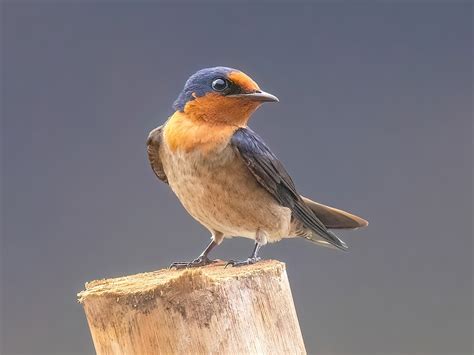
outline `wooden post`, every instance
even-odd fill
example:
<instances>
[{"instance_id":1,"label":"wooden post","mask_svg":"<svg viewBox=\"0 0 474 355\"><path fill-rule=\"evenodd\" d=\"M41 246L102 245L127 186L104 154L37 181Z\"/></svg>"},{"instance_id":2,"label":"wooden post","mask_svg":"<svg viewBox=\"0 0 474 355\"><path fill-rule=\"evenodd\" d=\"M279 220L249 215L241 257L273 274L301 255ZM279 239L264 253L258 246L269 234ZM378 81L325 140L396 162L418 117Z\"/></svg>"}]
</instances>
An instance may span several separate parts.
<instances>
[{"instance_id":1,"label":"wooden post","mask_svg":"<svg viewBox=\"0 0 474 355\"><path fill-rule=\"evenodd\" d=\"M233 354L306 354L286 272L284 263L268 260L250 266L224 268L222 262L201 268L181 270L163 270L112 279L93 281L86 284L86 290L78 294L79 302L83 304L97 354Z\"/></svg>"}]
</instances>

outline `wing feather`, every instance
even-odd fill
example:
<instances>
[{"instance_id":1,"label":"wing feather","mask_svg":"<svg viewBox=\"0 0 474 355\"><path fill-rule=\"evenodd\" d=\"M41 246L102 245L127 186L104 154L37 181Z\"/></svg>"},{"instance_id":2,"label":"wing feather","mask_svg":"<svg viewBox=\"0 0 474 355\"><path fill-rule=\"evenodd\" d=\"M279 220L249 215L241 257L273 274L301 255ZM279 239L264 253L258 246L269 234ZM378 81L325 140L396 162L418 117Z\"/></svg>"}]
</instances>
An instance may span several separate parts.
<instances>
[{"instance_id":1,"label":"wing feather","mask_svg":"<svg viewBox=\"0 0 474 355\"><path fill-rule=\"evenodd\" d=\"M242 158L251 172L262 187L266 189L281 205L290 208L293 217L298 219L305 227L310 229L319 236L332 245L342 250L348 249L346 244L330 231L325 226L315 215L312 211L304 202L296 190L294 183L282 164L274 154L270 150L259 136L249 128L238 128L231 139L231 144Z\"/></svg>"},{"instance_id":2,"label":"wing feather","mask_svg":"<svg viewBox=\"0 0 474 355\"><path fill-rule=\"evenodd\" d=\"M168 179L164 170L160 155L160 149L162 144L163 136L163 126L159 126L150 132L147 141L147 148L148 158L150 162L152 169L157 177L163 182L168 183Z\"/></svg>"}]
</instances>

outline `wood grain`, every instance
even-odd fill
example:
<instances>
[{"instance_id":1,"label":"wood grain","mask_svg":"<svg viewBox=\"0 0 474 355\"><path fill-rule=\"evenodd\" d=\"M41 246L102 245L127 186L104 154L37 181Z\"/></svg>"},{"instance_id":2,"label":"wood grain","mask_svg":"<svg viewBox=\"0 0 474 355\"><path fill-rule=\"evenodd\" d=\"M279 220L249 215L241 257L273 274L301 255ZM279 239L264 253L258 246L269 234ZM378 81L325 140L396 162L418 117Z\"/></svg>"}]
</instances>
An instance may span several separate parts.
<instances>
[{"instance_id":1,"label":"wood grain","mask_svg":"<svg viewBox=\"0 0 474 355\"><path fill-rule=\"evenodd\" d=\"M164 270L86 283L86 290L78 294L79 302L83 304L97 354L306 354L285 268L285 264L273 260L260 262L254 265L236 268L224 268L222 263L196 269L178 270Z\"/></svg>"}]
</instances>

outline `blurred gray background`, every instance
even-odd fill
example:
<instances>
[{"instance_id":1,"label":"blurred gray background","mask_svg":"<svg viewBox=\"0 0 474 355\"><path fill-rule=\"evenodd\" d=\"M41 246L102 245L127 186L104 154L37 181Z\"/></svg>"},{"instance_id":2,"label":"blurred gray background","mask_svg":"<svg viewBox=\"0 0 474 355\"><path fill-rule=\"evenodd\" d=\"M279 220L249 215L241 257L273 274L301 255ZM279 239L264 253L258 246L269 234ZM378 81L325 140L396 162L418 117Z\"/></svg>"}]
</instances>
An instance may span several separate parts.
<instances>
[{"instance_id":1,"label":"blurred gray background","mask_svg":"<svg viewBox=\"0 0 474 355\"><path fill-rule=\"evenodd\" d=\"M302 240L288 240L263 248L262 256L285 261L308 352L326 354L471 354L472 346L472 2L446 2L275 4L238 3L197 5L188 4L63 2L12 2L2 3L2 218L2 325L1 354L92 354L93 348L82 308L76 302L76 294L88 280L159 269L177 260L189 260L198 255L209 239L207 231L189 217L169 189L155 178L146 160L145 141L148 132L172 114L171 105L189 75L203 67L223 65L242 69L256 80L262 88L279 96L281 103L262 107L249 125L260 133L291 173L301 193L328 204L357 213L371 221L368 229L340 233L352 248L348 254L316 247ZM251 240L229 239L212 255L223 259L247 257L252 247Z\"/></svg>"}]
</instances>

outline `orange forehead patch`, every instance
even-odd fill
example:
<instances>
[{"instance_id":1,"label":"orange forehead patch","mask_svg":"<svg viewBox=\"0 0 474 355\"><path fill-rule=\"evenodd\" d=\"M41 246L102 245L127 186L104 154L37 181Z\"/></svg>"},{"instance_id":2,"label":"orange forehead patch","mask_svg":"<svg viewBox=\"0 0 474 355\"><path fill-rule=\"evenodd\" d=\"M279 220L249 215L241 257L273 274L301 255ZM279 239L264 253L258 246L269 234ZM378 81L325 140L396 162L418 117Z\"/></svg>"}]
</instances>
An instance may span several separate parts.
<instances>
[{"instance_id":1,"label":"orange forehead patch","mask_svg":"<svg viewBox=\"0 0 474 355\"><path fill-rule=\"evenodd\" d=\"M256 82L252 80L249 76L242 72L234 71L230 73L229 72L228 77L229 79L244 90L250 92L260 89Z\"/></svg>"}]
</instances>

